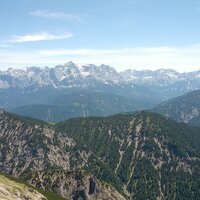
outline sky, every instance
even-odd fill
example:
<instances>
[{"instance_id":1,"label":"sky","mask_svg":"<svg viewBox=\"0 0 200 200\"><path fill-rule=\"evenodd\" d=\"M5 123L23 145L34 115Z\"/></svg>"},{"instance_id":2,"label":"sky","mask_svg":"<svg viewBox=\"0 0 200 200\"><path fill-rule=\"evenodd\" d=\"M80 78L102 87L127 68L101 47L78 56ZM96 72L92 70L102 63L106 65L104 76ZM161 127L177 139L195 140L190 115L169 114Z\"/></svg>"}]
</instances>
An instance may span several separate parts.
<instances>
[{"instance_id":1,"label":"sky","mask_svg":"<svg viewBox=\"0 0 200 200\"><path fill-rule=\"evenodd\" d=\"M119 71L126 69L134 69L139 70L146 69L171 68L181 72L200 70L200 0L0 0L0 70L4 70L10 68L19 68L33 66L37 66L42 67L47 66L52 67L56 65L72 61L78 64L107 64L113 66Z\"/></svg>"}]
</instances>

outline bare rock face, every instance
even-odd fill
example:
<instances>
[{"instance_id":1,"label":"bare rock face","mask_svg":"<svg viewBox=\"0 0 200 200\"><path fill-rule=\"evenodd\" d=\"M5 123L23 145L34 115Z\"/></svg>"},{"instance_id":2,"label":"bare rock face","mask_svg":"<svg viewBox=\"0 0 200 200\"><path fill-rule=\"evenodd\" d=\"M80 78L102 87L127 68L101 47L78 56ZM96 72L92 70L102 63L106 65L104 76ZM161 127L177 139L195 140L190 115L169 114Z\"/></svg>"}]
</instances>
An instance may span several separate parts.
<instances>
[{"instance_id":1,"label":"bare rock face","mask_svg":"<svg viewBox=\"0 0 200 200\"><path fill-rule=\"evenodd\" d=\"M33 173L28 177L27 178L29 183L38 188L40 188L46 190L50 190L68 199L77 200L91 200L95 199L104 200L124 200L126 199L111 186L106 183L102 183L98 181L95 177L89 174L84 171L51 171L47 170L49 171L38 171L34 173Z\"/></svg>"},{"instance_id":2,"label":"bare rock face","mask_svg":"<svg viewBox=\"0 0 200 200\"><path fill-rule=\"evenodd\" d=\"M87 158L90 156L90 152L82 151L76 149L76 142L71 138L65 137L61 134L56 132L50 127L38 121L39 122L34 123L26 120L24 121L21 119L14 116L10 116L6 113L2 111L0 115L0 136L1 140L0 145L0 170L4 172L8 173L17 177L28 171L35 170L42 170L51 167L57 168L61 168L65 170L69 170L75 166L80 167L84 166L85 162L87 162ZM84 157L81 155L85 155Z\"/></svg>"}]
</instances>

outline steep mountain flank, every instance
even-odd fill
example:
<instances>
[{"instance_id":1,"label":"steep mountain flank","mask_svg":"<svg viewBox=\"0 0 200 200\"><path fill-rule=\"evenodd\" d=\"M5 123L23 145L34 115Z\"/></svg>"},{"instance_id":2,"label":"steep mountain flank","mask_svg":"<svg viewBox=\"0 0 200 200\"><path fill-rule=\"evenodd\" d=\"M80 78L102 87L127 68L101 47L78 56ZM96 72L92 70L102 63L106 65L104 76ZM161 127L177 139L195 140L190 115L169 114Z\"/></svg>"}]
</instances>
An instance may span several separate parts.
<instances>
[{"instance_id":1,"label":"steep mountain flank","mask_svg":"<svg viewBox=\"0 0 200 200\"><path fill-rule=\"evenodd\" d=\"M181 122L187 123L196 126L200 126L200 90L195 90L197 91L194 91L170 100L163 103L156 107L153 111L159 113L176 121Z\"/></svg>"},{"instance_id":2,"label":"steep mountain flank","mask_svg":"<svg viewBox=\"0 0 200 200\"><path fill-rule=\"evenodd\" d=\"M69 169L75 165L76 167L84 165L85 160L90 154L90 152L84 151L78 153L78 149L76 149L76 142L72 138L64 137L46 125L42 123L35 123L30 120L23 120L17 117L8 114L1 110L0 119L0 127L1 131L0 135L1 141L0 149L1 147L0 160L2 164L0 167L1 171L6 172L15 176L19 176L28 171L36 169L40 170L48 168L55 168L59 167L63 169Z\"/></svg>"},{"instance_id":3,"label":"steep mountain flank","mask_svg":"<svg viewBox=\"0 0 200 200\"><path fill-rule=\"evenodd\" d=\"M20 177L37 187L43 189L58 193L64 197L74 199L131 199L135 200L146 199L179 199L183 200L190 199L198 199L200 195L199 185L200 183L200 129L191 127L183 123L181 124L156 114L148 112L137 112L131 115L118 115L107 117L95 117L71 119L53 126L46 123L28 118L23 118L1 111L0 116L0 127L1 131L0 136L0 170L15 176Z\"/></svg>"},{"instance_id":4,"label":"steep mountain flank","mask_svg":"<svg viewBox=\"0 0 200 200\"><path fill-rule=\"evenodd\" d=\"M82 144L72 138L66 136L61 133L57 132L49 125L43 122L26 118L22 118L2 111L0 113L0 127L1 131L0 136L0 170L16 177L25 177L33 171L53 170L57 169L66 171L74 169L84 168L100 178L102 180L110 182L120 190L120 182L111 170L89 150ZM102 173L99 174L95 173L95 167ZM47 189L54 191L52 187ZM72 185L71 190L75 190Z\"/></svg>"},{"instance_id":5,"label":"steep mountain flank","mask_svg":"<svg viewBox=\"0 0 200 200\"><path fill-rule=\"evenodd\" d=\"M200 160L200 130L195 128L191 128L183 124L179 124L156 114L144 112L140 112L133 115L118 115L106 118L86 118L74 119L58 124L57 128L61 131L65 131L66 135L82 141L89 148L105 163L111 168L124 184L124 192L132 199L171 199L175 198L186 199L191 198L196 200L200 193L198 188L200 173L199 174Z\"/></svg>"}]
</instances>

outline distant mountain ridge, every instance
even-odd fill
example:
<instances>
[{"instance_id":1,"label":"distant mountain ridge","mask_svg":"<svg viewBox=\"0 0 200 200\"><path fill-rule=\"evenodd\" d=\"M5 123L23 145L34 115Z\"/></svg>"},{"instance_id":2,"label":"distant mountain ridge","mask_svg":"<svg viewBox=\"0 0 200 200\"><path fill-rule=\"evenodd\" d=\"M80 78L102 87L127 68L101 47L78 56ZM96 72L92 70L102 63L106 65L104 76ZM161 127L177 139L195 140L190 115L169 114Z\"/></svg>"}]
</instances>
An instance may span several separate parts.
<instances>
[{"instance_id":1,"label":"distant mountain ridge","mask_svg":"<svg viewBox=\"0 0 200 200\"><path fill-rule=\"evenodd\" d=\"M51 86L56 88L63 87L67 88L74 87L86 87L87 82L85 82L86 80L90 81L94 80L108 84L119 84L123 82L123 77L113 68L107 65L103 65L99 66L93 65L92 64L88 65L79 66L72 62L69 62L63 65L58 65L53 68L46 67L42 68L38 67L29 67L22 69L13 69L11 68L6 71L0 71L0 88L3 89L15 87L24 88L35 85L40 87Z\"/></svg>"},{"instance_id":2,"label":"distant mountain ridge","mask_svg":"<svg viewBox=\"0 0 200 200\"><path fill-rule=\"evenodd\" d=\"M132 98L133 96L138 98L143 98L144 95L141 97L141 87L137 87L132 84L127 83L119 73L113 68L109 66L105 65L98 66L92 65L79 66L71 62L64 65L59 65L54 68L50 68L46 67L45 68L33 67L22 69L9 69L6 71L0 71L0 107L5 109L10 108L16 108L21 106L28 105L41 104L52 105L55 99L62 95L74 93L79 93L83 92L90 93L96 92L105 94L110 93L116 95L126 96ZM149 96L148 97L148 102L154 102L151 99L149 92L145 96Z\"/></svg>"},{"instance_id":3,"label":"distant mountain ridge","mask_svg":"<svg viewBox=\"0 0 200 200\"><path fill-rule=\"evenodd\" d=\"M131 69L125 70L121 72L117 72L114 68L104 64L97 66L92 64L84 65L80 66L72 62L69 62L63 65L58 65L53 68L46 67L42 68L38 67L29 67L21 69L14 69L10 68L6 71L0 71L0 89L4 89L12 87L16 87L23 88L28 87L32 85L43 86L51 86L56 88L63 87L69 88L72 87L86 87L86 80L88 81L95 80L107 84L124 85L122 84L132 83L140 85L156 85L164 87L179 82L186 81L191 82L195 80L200 80L200 70L192 72L184 73L180 73L174 70L170 69L159 69L154 71L148 70L142 70L140 71ZM198 86L195 85L188 89L192 90L197 89Z\"/></svg>"},{"instance_id":4,"label":"distant mountain ridge","mask_svg":"<svg viewBox=\"0 0 200 200\"><path fill-rule=\"evenodd\" d=\"M145 100L139 99L137 97L133 98L127 98L119 95L113 94L97 93L99 92L87 93L81 92L79 93L74 93L58 96L52 104L44 104L26 105L10 110L13 113L34 118L39 119L50 122L56 122L63 121L70 118L80 117L95 116L106 116L130 111L144 108ZM147 107L151 105L150 101L148 106L147 102L146 105Z\"/></svg>"},{"instance_id":5,"label":"distant mountain ridge","mask_svg":"<svg viewBox=\"0 0 200 200\"><path fill-rule=\"evenodd\" d=\"M63 65L58 65L53 68L46 67L42 68L38 67L33 67L21 69L10 69L0 72L0 107L14 113L53 122L68 119L72 117L97 116L111 115L116 113L133 111L153 108L158 104L169 99L200 88L200 71L185 73L179 73L171 69L161 69L153 71L147 70L138 71L136 70L126 70L122 72L117 72L114 68L107 65L102 65L98 66L91 64L79 66L72 62L69 62ZM58 99L64 99L61 106ZM84 102L89 99L91 106ZM94 98L98 96L99 100ZM107 105L111 105L109 109ZM40 114L37 110L41 110Z\"/></svg>"}]
</instances>

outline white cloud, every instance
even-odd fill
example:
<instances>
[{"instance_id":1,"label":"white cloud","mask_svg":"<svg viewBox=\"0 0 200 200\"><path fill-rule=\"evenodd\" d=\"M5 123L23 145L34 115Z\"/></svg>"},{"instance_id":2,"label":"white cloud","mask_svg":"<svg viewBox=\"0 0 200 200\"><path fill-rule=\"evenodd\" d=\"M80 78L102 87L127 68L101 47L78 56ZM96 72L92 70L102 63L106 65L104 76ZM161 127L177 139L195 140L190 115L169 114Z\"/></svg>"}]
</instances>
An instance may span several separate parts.
<instances>
[{"instance_id":1,"label":"white cloud","mask_svg":"<svg viewBox=\"0 0 200 200\"><path fill-rule=\"evenodd\" d=\"M83 22L83 20L80 16L76 15L69 14L62 12L56 12L48 10L36 10L31 12L30 11L30 15L34 16L39 17L50 19L65 20L65 21L74 22Z\"/></svg>"},{"instance_id":2,"label":"white cloud","mask_svg":"<svg viewBox=\"0 0 200 200\"><path fill-rule=\"evenodd\" d=\"M14 43L31 42L41 41L50 40L57 40L66 39L71 37L74 35L71 33L67 33L60 35L51 34L47 32L43 32L39 33L32 34L17 36L13 36L12 39L5 41L6 42L10 43Z\"/></svg>"},{"instance_id":3,"label":"white cloud","mask_svg":"<svg viewBox=\"0 0 200 200\"><path fill-rule=\"evenodd\" d=\"M86 64L91 63L99 65L103 63L111 65L115 67L119 71L130 68L139 70L142 69L149 69L154 70L160 68L171 68L181 72L186 71L200 70L200 45L192 45L194 46L178 47L153 47L149 48L141 47L137 48L115 49L63 49L41 50L37 50L29 52L21 52L4 50L0 51L0 67L8 68L9 67L20 67L36 65L43 66L47 65L51 67L55 66L55 65L64 63L70 60L79 64Z\"/></svg>"}]
</instances>

